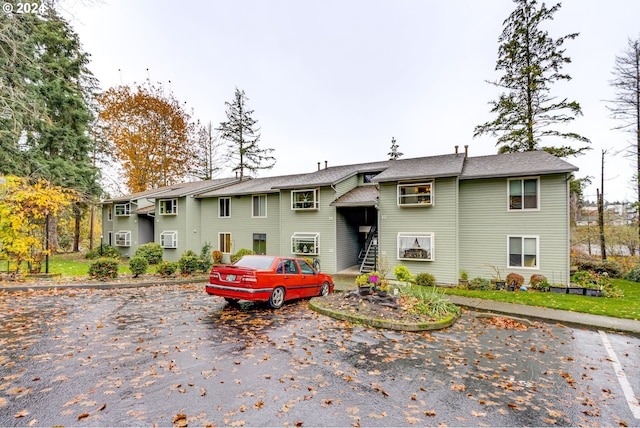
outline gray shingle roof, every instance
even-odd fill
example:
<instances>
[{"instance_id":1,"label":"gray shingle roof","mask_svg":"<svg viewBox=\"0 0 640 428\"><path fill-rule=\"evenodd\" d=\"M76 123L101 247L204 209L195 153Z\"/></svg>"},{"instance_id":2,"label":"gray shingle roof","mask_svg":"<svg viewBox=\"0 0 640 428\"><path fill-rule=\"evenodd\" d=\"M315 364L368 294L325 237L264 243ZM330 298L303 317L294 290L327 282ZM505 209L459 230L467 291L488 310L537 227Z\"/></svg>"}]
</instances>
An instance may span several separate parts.
<instances>
[{"instance_id":1,"label":"gray shingle roof","mask_svg":"<svg viewBox=\"0 0 640 428\"><path fill-rule=\"evenodd\" d=\"M227 185L239 180L236 178L221 178L219 179L180 183L173 185L116 197L111 199L107 199L102 203L109 203L126 202L136 200L143 198L169 198L185 196Z\"/></svg>"},{"instance_id":2,"label":"gray shingle roof","mask_svg":"<svg viewBox=\"0 0 640 428\"><path fill-rule=\"evenodd\" d=\"M359 173L374 172L378 172L384 170L388 165L395 161L383 161L376 162L329 167L306 174L300 174L294 179L277 187L279 189L290 189L308 187L327 186L334 185L350 177Z\"/></svg>"},{"instance_id":3,"label":"gray shingle roof","mask_svg":"<svg viewBox=\"0 0 640 428\"><path fill-rule=\"evenodd\" d=\"M447 155L435 156L397 160L388 162L388 168L374 178L372 182L383 182L429 178L458 176L461 174L465 157L463 154L449 154Z\"/></svg>"},{"instance_id":4,"label":"gray shingle roof","mask_svg":"<svg viewBox=\"0 0 640 428\"><path fill-rule=\"evenodd\" d=\"M279 193L278 186L297 180L299 176L297 175L289 175L287 176L282 176L246 179L244 181L222 188L216 189L198 194L195 196L200 198L226 196L254 194L269 193Z\"/></svg>"},{"instance_id":5,"label":"gray shingle roof","mask_svg":"<svg viewBox=\"0 0 640 428\"><path fill-rule=\"evenodd\" d=\"M467 158L460 179L468 179L498 177L515 176L538 175L557 173L563 173L577 171L577 167L555 156L543 151L531 151L529 152L523 152L473 157Z\"/></svg>"},{"instance_id":6,"label":"gray shingle roof","mask_svg":"<svg viewBox=\"0 0 640 428\"><path fill-rule=\"evenodd\" d=\"M374 185L358 186L335 200L331 205L342 207L369 206L377 204L378 200L378 190Z\"/></svg>"}]
</instances>

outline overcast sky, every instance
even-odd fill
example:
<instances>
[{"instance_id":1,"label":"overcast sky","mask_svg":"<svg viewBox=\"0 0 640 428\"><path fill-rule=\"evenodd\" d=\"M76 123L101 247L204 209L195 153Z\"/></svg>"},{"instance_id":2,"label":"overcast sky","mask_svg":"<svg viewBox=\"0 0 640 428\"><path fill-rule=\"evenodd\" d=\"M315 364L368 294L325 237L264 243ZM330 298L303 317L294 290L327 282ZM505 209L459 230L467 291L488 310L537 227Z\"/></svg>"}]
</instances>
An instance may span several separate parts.
<instances>
[{"instance_id":1,"label":"overcast sky","mask_svg":"<svg viewBox=\"0 0 640 428\"><path fill-rule=\"evenodd\" d=\"M92 60L90 67L104 89L121 84L133 84L148 79L170 86L177 100L184 101L196 119L217 125L226 119L224 102L231 101L236 87L245 91L261 129L261 147L275 149L276 166L259 174L266 176L316 171L318 162L334 165L386 160L394 136L405 158L454 153L454 145L468 145L471 157L496 153L494 137L472 138L475 126L496 118L490 114L488 102L499 98L499 89L485 82L500 77L494 70L502 24L516 5L510 0L220 0L183 2L176 0L104 0L99 3L68 0L62 4ZM640 0L565 0L553 20L544 25L554 39L576 31L579 36L563 45L573 62L563 69L574 79L552 87L552 95L581 103L584 115L562 130L577 132L591 139L593 149L587 155L567 160L580 168L577 177L593 176L594 182L585 195L593 201L600 184L600 162L602 150L609 150L605 158L605 197L609 200L637 200L630 182L635 165L623 153L632 136L613 128L620 124L610 119L607 107L615 94L610 86L615 56L626 50L628 38L640 38Z\"/></svg>"}]
</instances>

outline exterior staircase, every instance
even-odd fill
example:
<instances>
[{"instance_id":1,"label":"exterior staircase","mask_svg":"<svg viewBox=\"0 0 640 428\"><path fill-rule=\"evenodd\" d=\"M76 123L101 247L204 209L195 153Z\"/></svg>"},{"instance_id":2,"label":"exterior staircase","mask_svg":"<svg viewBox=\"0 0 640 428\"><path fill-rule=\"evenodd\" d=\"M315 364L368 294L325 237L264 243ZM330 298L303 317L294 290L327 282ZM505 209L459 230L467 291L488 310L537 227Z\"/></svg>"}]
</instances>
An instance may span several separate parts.
<instances>
[{"instance_id":1,"label":"exterior staircase","mask_svg":"<svg viewBox=\"0 0 640 428\"><path fill-rule=\"evenodd\" d=\"M362 275L362 273L367 273L375 271L377 266L378 240L378 235L376 226L372 226L370 231L365 242L364 246L361 250L359 255L359 259L360 266L359 271Z\"/></svg>"}]
</instances>

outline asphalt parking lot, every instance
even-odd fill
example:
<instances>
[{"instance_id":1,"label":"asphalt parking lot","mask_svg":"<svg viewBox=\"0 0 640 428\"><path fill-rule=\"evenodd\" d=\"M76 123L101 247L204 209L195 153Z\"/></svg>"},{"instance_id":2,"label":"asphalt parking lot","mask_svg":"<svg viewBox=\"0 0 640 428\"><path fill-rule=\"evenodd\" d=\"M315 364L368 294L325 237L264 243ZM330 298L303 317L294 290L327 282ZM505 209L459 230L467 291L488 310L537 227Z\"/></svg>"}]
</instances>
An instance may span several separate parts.
<instances>
[{"instance_id":1,"label":"asphalt parking lot","mask_svg":"<svg viewBox=\"0 0 640 428\"><path fill-rule=\"evenodd\" d=\"M309 311L306 301L292 302L276 312L258 304L225 309L222 300L206 295L203 284L100 290L46 290L0 294L0 426L138 426L142 425L287 426L423 426L427 425L470 426L636 426L640 424L637 404L640 385L640 338L633 336L543 322L520 323L507 318L487 318L467 309L455 325L445 330L427 333L401 333L349 324Z\"/></svg>"}]
</instances>

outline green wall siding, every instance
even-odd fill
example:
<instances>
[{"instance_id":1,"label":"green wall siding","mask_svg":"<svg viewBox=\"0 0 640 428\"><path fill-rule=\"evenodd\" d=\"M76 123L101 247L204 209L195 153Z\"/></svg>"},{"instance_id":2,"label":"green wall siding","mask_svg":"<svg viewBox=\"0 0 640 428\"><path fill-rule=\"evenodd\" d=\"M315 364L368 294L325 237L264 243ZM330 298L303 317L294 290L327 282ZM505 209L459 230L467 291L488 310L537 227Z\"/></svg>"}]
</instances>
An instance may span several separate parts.
<instances>
[{"instance_id":1,"label":"green wall siding","mask_svg":"<svg viewBox=\"0 0 640 428\"><path fill-rule=\"evenodd\" d=\"M295 211L291 209L291 192L287 190L281 192L280 206L281 212L281 237L280 242L283 255L291 255L291 236L297 232L319 232L319 244L320 250L318 256L309 256L319 258L321 262L321 267L324 272L332 273L336 272L336 208L330 205L336 198L336 193L329 187L319 189L319 210Z\"/></svg>"},{"instance_id":2,"label":"green wall siding","mask_svg":"<svg viewBox=\"0 0 640 428\"><path fill-rule=\"evenodd\" d=\"M457 227L456 223L457 203L457 181L454 177L434 180L433 205L424 207L398 207L397 202L397 183L385 183L380 186L379 213L379 234L380 256L385 258L391 270L395 265L406 265L412 274L427 272L434 275L438 282L457 282ZM397 258L397 237L399 232L426 233L433 233L433 239L432 248L434 261L414 261Z\"/></svg>"},{"instance_id":3,"label":"green wall siding","mask_svg":"<svg viewBox=\"0 0 640 428\"><path fill-rule=\"evenodd\" d=\"M503 279L508 273L513 272L523 275L527 283L532 274L543 274L552 282L567 284L569 266L568 183L564 174L540 177L540 209L536 211L510 212L508 206L507 179L489 179L460 182L460 268L468 271L470 279L477 276L490 278L495 274L491 266L499 267ZM508 268L508 249L507 240L509 235L518 235L537 236L539 245L538 268Z\"/></svg>"}]
</instances>

